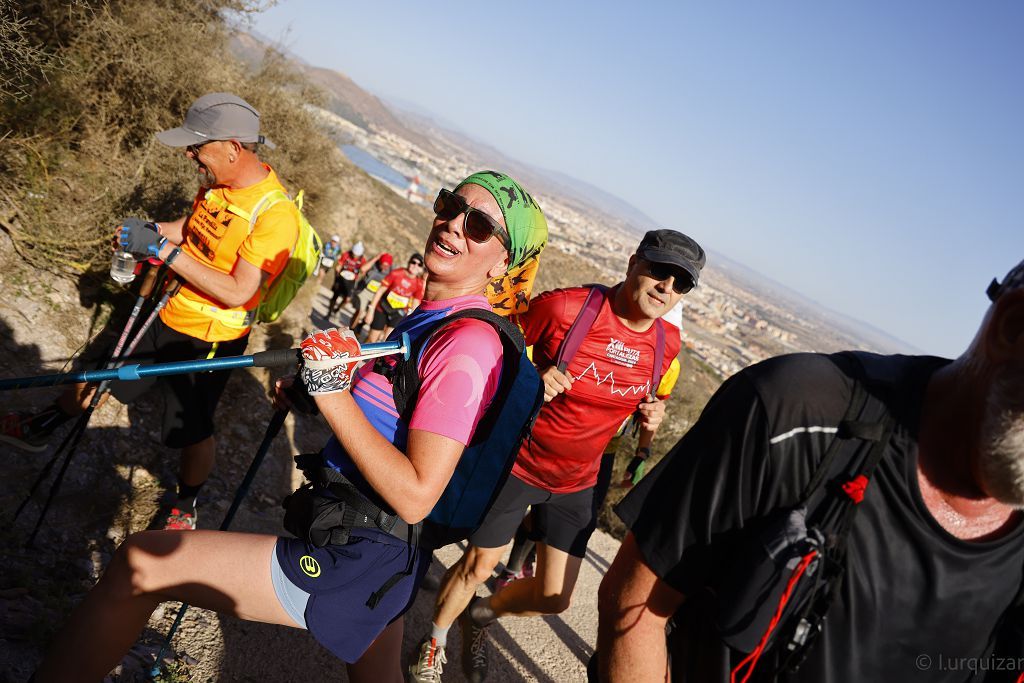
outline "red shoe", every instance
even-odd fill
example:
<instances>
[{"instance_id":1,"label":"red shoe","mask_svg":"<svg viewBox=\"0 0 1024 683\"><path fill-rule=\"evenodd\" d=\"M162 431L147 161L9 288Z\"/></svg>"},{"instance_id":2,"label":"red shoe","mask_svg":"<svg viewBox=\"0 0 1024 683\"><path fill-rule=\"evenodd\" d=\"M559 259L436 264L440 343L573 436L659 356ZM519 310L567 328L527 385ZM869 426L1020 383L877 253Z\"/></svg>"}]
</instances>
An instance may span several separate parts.
<instances>
[{"instance_id":1,"label":"red shoe","mask_svg":"<svg viewBox=\"0 0 1024 683\"><path fill-rule=\"evenodd\" d=\"M166 519L163 529L168 530L195 530L197 523L197 513L194 507L185 511L176 507L171 509L170 513Z\"/></svg>"},{"instance_id":2,"label":"red shoe","mask_svg":"<svg viewBox=\"0 0 1024 683\"><path fill-rule=\"evenodd\" d=\"M21 450L32 452L41 452L46 450L48 445L49 433L32 434L28 428L33 415L32 413L17 411L0 416L0 443L5 443Z\"/></svg>"}]
</instances>

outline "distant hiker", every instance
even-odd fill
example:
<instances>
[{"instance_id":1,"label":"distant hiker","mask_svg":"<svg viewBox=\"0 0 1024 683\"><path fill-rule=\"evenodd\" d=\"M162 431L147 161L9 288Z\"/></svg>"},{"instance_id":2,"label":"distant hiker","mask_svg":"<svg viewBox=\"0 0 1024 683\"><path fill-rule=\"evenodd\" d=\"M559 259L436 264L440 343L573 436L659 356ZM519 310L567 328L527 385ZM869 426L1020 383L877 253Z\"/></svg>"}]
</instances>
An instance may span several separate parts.
<instances>
[{"instance_id":1,"label":"distant hiker","mask_svg":"<svg viewBox=\"0 0 1024 683\"><path fill-rule=\"evenodd\" d=\"M360 277L356 285L356 290L353 295L353 301L355 310L349 326L358 335L366 319L370 314L372 301L387 275L392 271L393 257L388 253L382 253L373 260L366 263L360 271Z\"/></svg>"},{"instance_id":2,"label":"distant hiker","mask_svg":"<svg viewBox=\"0 0 1024 683\"><path fill-rule=\"evenodd\" d=\"M341 254L340 236L335 233L323 247L317 275L317 283L322 282L324 275L333 270Z\"/></svg>"},{"instance_id":3,"label":"distant hiker","mask_svg":"<svg viewBox=\"0 0 1024 683\"><path fill-rule=\"evenodd\" d=\"M381 286L374 295L369 306L374 313L370 325L371 330L366 342L375 342L388 336L403 317L414 311L423 297L424 287L424 270L423 257L419 254L412 254L406 268L393 269L383 280Z\"/></svg>"},{"instance_id":4,"label":"distant hiker","mask_svg":"<svg viewBox=\"0 0 1024 683\"><path fill-rule=\"evenodd\" d=\"M796 354L769 359L733 375L711 399L697 423L616 509L630 530L601 585L598 660L602 681L664 681L670 656L673 681L901 682L1020 681L1024 659L1024 290L1023 261L986 291L992 302L970 347L956 360L924 356L882 356L868 353ZM667 646L665 636L668 619L673 622Z\"/></svg>"},{"instance_id":5,"label":"distant hiker","mask_svg":"<svg viewBox=\"0 0 1024 683\"><path fill-rule=\"evenodd\" d=\"M286 499L285 525L302 538L200 530L186 534L158 530L133 534L119 548L99 583L76 608L35 674L37 683L99 680L117 664L161 601L177 600L251 620L308 629L321 644L349 664L350 681L400 681L401 614L409 607L430 561L430 547L416 545L421 522L449 492L450 480L478 437L496 431L490 420L524 397L510 390L509 379L532 376L531 410L541 402L542 383L523 352L511 359L505 350L509 323L501 326L474 317L450 321L457 315L493 316L484 291L488 282L516 266L545 245L548 227L539 208L517 183L502 174L488 172L467 177L433 222L424 251L429 279L422 304L396 328L396 335L406 331L423 352L399 367L394 359L357 368L347 360L361 350L351 331L315 331L302 342L304 363L300 379L335 434L317 455L300 458L304 472L313 479ZM400 412L387 375L412 369L420 388ZM510 207L500 189L514 189L521 198ZM509 426L517 444L528 421ZM488 500L494 491L454 490ZM451 320L433 335L429 329Z\"/></svg>"},{"instance_id":6,"label":"distant hiker","mask_svg":"<svg viewBox=\"0 0 1024 683\"><path fill-rule=\"evenodd\" d=\"M210 93L199 98L189 108L182 126L156 134L158 142L183 149L186 157L194 162L201 187L186 218L155 223L129 217L118 230L118 239L125 250L140 259L157 256L185 283L172 298L135 351L135 357L150 363L190 360L243 354L255 311L267 284L285 269L299 232L299 214L292 201L272 199L285 190L273 170L256 156L259 144L273 145L260 132L259 112L241 98L227 93ZM166 510L165 528L192 529L196 523L195 497L210 474L215 458L213 415L230 375L229 371L164 377L157 380L165 399L162 437L166 446L182 449L176 500ZM82 412L96 387L82 385L71 388L40 414L4 421L3 440L21 448L40 450L56 427ZM153 386L155 380L113 383L112 394L124 403L134 399Z\"/></svg>"},{"instance_id":7,"label":"distant hiker","mask_svg":"<svg viewBox=\"0 0 1024 683\"><path fill-rule=\"evenodd\" d=\"M332 315L340 309L349 305L354 288L356 279L360 270L366 262L364 245L360 242L356 242L351 249L347 251L339 257L335 266L335 277L332 296L328 308L328 316ZM335 304L341 298L340 304Z\"/></svg>"},{"instance_id":8,"label":"distant hiker","mask_svg":"<svg viewBox=\"0 0 1024 683\"><path fill-rule=\"evenodd\" d=\"M626 417L639 410L641 426L653 432L663 419L665 404L653 395L660 379L682 347L679 330L659 321L696 284L705 262L705 251L690 237L672 230L648 231L628 263L625 281L611 288L581 287L547 292L535 298L519 320L545 384L545 404L528 439L522 444L512 473L460 560L447 572L438 593L431 633L421 642L419 661L410 668L410 677L421 682L437 678L436 662L443 661L448 630L458 617L463 629L463 670L471 680L483 680L488 668L486 628L499 617L556 614L568 608L589 539L596 526L595 491L603 449ZM492 597L476 598L476 588L489 578L530 505L539 556L535 576L513 582ZM582 338L571 333L572 327L587 330ZM576 349L566 349L565 340L572 339ZM577 323L586 313L589 323Z\"/></svg>"},{"instance_id":9,"label":"distant hiker","mask_svg":"<svg viewBox=\"0 0 1024 683\"><path fill-rule=\"evenodd\" d=\"M630 430L638 433L637 446L632 457L628 463L619 484L620 487L632 487L645 475L647 459L651 456L651 448L657 430L641 426L635 415L625 419L602 452L600 466L594 489L593 504L595 518L600 513L612 482L615 458L620 445ZM532 529L532 518L528 514L515 532L513 544L503 570L494 581L495 592L501 590L513 581L534 576L536 553L534 541L530 540ZM671 395L679 376L681 365L678 358L673 358L669 368L662 377L654 395L663 402Z\"/></svg>"}]
</instances>

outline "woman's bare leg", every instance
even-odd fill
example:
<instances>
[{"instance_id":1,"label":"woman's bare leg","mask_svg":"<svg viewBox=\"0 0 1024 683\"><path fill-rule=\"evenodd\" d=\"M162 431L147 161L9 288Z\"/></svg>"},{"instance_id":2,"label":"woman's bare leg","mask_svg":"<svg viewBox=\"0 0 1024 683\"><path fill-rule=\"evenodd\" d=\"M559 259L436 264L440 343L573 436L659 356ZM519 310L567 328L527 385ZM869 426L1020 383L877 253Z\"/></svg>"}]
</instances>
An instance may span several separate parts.
<instances>
[{"instance_id":1,"label":"woman's bare leg","mask_svg":"<svg viewBox=\"0 0 1024 683\"><path fill-rule=\"evenodd\" d=\"M36 681L99 681L114 667L136 640L156 606L163 601L179 601L249 620L298 627L281 606L274 591L270 575L270 560L277 540L275 536L213 531L148 531L132 535L121 545L101 579L74 611L51 645L36 674Z\"/></svg>"},{"instance_id":2,"label":"woman's bare leg","mask_svg":"<svg viewBox=\"0 0 1024 683\"><path fill-rule=\"evenodd\" d=\"M404 631L403 618L398 618L386 627L363 654L357 662L347 665L347 672L350 683L403 683L404 679L401 664L401 650Z\"/></svg>"}]
</instances>

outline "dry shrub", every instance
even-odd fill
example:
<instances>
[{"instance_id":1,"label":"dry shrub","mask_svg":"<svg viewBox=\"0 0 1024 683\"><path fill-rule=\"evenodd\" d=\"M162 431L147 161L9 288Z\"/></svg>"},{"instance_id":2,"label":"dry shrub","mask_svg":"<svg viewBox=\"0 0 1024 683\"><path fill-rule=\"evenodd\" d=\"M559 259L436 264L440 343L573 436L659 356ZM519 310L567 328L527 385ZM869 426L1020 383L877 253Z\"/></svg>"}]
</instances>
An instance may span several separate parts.
<instances>
[{"instance_id":1,"label":"dry shrub","mask_svg":"<svg viewBox=\"0 0 1024 683\"><path fill-rule=\"evenodd\" d=\"M261 6L253 0L140 0L134 1L44 0L21 5L23 38L61 62L47 81L37 81L30 99L5 98L0 107L0 226L10 234L20 255L35 265L65 272L99 267L108 260L107 242L118 219L131 215L166 219L184 214L197 188L193 167L180 152L156 143L154 132L179 125L191 101L206 92L227 91L241 95L261 111L267 135L280 145L276 151L262 150L290 189L306 188L309 217L315 222L320 207L330 205L330 178L338 163L333 144L317 129L302 104L315 96L279 55L271 55L258 73L252 73L229 53L230 23Z\"/></svg>"}]
</instances>

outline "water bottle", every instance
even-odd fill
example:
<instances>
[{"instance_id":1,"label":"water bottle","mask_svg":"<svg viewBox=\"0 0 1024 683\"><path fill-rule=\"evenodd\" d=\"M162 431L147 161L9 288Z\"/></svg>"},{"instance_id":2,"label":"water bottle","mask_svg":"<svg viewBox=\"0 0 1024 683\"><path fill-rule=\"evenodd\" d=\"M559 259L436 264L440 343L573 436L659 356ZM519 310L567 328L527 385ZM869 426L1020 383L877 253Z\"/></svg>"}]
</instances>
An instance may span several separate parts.
<instances>
[{"instance_id":1,"label":"water bottle","mask_svg":"<svg viewBox=\"0 0 1024 683\"><path fill-rule=\"evenodd\" d=\"M116 251L113 255L111 262L110 273L111 278L117 282L123 284L131 283L135 278L135 269L136 263L135 259L130 253L122 251Z\"/></svg>"}]
</instances>

